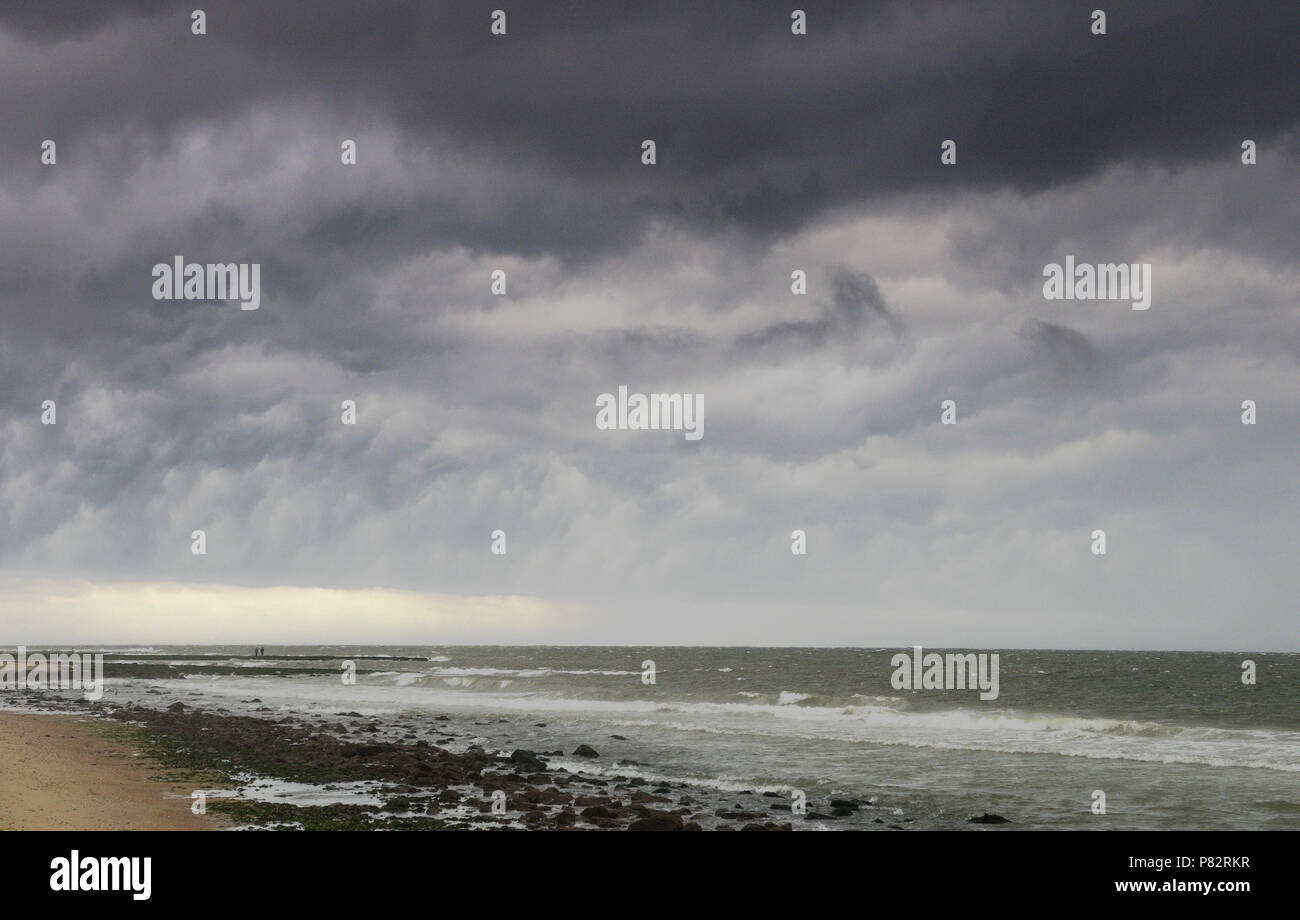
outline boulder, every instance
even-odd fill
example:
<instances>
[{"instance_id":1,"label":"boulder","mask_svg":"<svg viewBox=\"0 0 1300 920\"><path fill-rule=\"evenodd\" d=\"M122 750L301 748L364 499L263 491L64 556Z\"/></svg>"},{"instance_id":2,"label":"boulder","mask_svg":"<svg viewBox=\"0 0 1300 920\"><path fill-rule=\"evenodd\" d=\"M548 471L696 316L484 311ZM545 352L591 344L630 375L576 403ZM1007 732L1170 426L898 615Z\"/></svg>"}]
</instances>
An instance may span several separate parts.
<instances>
[{"instance_id":1,"label":"boulder","mask_svg":"<svg viewBox=\"0 0 1300 920\"><path fill-rule=\"evenodd\" d=\"M524 768L532 772L544 771L547 767L545 761L535 752L523 749L516 749L510 754L509 762L520 765Z\"/></svg>"},{"instance_id":2,"label":"boulder","mask_svg":"<svg viewBox=\"0 0 1300 920\"><path fill-rule=\"evenodd\" d=\"M675 814L663 812L648 812L642 817L631 822L628 826L628 831L681 831L685 829L685 825L681 816Z\"/></svg>"}]
</instances>

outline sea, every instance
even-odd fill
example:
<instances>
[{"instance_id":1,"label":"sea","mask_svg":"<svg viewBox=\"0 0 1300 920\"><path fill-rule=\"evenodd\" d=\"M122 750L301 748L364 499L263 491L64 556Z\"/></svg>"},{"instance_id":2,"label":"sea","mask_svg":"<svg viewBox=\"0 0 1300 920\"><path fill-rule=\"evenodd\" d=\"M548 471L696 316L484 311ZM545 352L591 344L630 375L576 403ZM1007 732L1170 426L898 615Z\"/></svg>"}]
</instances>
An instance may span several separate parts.
<instances>
[{"instance_id":1,"label":"sea","mask_svg":"<svg viewBox=\"0 0 1300 920\"><path fill-rule=\"evenodd\" d=\"M1010 829L1300 829L1300 655L1200 652L1000 650L998 698L981 700L978 690L896 689L895 648L275 646L254 659L251 646L99 647L119 663L226 666L235 674L109 679L105 701L171 701L258 715L292 713L328 718L346 712L421 729L448 715L490 750L564 751L551 766L734 790L806 795L814 810L833 798L858 800L917 829L968 829L971 816L1000 814ZM579 744L597 749L598 759L572 756ZM355 684L343 681L344 660L356 664ZM293 669L323 667L340 673L296 675ZM1253 684L1241 679L1248 662L1253 662Z\"/></svg>"}]
</instances>

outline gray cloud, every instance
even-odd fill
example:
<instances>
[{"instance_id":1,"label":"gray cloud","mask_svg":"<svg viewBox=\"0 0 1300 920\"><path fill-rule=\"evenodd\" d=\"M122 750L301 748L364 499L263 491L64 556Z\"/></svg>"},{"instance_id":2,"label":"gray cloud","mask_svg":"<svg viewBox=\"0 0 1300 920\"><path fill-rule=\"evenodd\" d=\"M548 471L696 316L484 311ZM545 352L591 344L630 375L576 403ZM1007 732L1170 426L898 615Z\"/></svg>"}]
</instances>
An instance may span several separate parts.
<instances>
[{"instance_id":1,"label":"gray cloud","mask_svg":"<svg viewBox=\"0 0 1300 920\"><path fill-rule=\"evenodd\" d=\"M1300 322L1297 318L1297 92L1286 44L1300 14L1294 6L1109 4L1110 35L1090 36L1086 9L1072 4L809 4L809 37L789 36L789 9L750 4L549 5L511 11L508 39L488 36L486 11L460 4L208 4L209 36L189 37L186 6L143 2L60 7L0 3L0 112L8 127L0 141L0 557L7 577L386 588L471 594L523 593L598 610L578 640L873 642L897 623L957 644L1292 645L1294 458L1300 435ZM263 264L263 309L153 302L149 267L174 256ZM1153 308L1043 301L1040 268L1062 257L1153 262ZM706 436L595 430L594 398L617 388L705 394ZM1115 551L1099 571L1085 537L1105 525ZM1260 165L1241 166L1237 146L1246 135L1261 141ZM59 139L59 166L37 164L42 138ZM638 164L641 138L659 140L659 166ZM938 142L958 139L959 165L938 165ZM488 533L508 530L509 557L489 556ZM341 138L358 139L358 166L338 163ZM810 555L791 557L789 532L808 530ZM189 533L208 530L209 556L189 555ZM1260 403L1260 425L1239 424L1244 398ZM792 269L808 271L809 296L790 295ZM341 400L357 400L358 426L339 424ZM488 292L493 269L508 271L508 296ZM39 425L42 400L58 402L58 425ZM958 425L938 424L943 399L957 402Z\"/></svg>"},{"instance_id":2,"label":"gray cloud","mask_svg":"<svg viewBox=\"0 0 1300 920\"><path fill-rule=\"evenodd\" d=\"M390 238L432 244L452 228L470 245L572 254L629 242L650 218L771 235L790 232L829 207L909 192L1009 187L1029 192L1088 175L1117 161L1167 165L1235 157L1239 139L1251 135L1267 147L1295 126L1300 110L1288 41L1300 25L1296 5L1280 0L1247 8L1206 2L1163 8L1143 3L1112 3L1106 37L1090 34L1088 12L1072 3L808 4L810 34L799 39L789 34L789 6L723 2L697 5L575 3L510 11L510 35L494 39L484 10L462 4L208 3L209 35L189 35L189 6L178 3L104 3L74 12L13 2L0 7L0 23L26 45L5 74L37 90L8 98L5 122L32 127L6 133L4 162L36 176L33 146L43 136L61 137L69 164L86 155L85 140L126 123L145 138L118 154L122 164L198 120L228 121L254 106L328 100L342 127L391 120L414 148L447 144L542 180L526 198L501 201L491 230L476 241L471 210L370 210L359 228L349 207L323 217L311 231L321 240L387 230ZM660 143L660 166L647 170L636 160L641 139L650 135ZM959 166L938 167L938 144L944 137L959 140ZM1160 80L1153 81L1149 60L1160 48Z\"/></svg>"},{"instance_id":3,"label":"gray cloud","mask_svg":"<svg viewBox=\"0 0 1300 920\"><path fill-rule=\"evenodd\" d=\"M1036 319L1027 319L1021 327L1020 333L1047 361L1053 369L1073 382L1090 382L1096 379L1100 366L1100 355L1098 349L1088 337L1064 326Z\"/></svg>"},{"instance_id":4,"label":"gray cloud","mask_svg":"<svg viewBox=\"0 0 1300 920\"><path fill-rule=\"evenodd\" d=\"M875 282L868 274L855 272L845 266L835 266L826 273L832 295L830 303L822 306L820 315L810 320L783 320L754 331L744 333L736 338L737 353L743 355L750 352L775 350L777 355L792 348L818 347L826 344L833 336L855 338L872 318L882 319L896 337L903 333L903 325L889 310Z\"/></svg>"}]
</instances>

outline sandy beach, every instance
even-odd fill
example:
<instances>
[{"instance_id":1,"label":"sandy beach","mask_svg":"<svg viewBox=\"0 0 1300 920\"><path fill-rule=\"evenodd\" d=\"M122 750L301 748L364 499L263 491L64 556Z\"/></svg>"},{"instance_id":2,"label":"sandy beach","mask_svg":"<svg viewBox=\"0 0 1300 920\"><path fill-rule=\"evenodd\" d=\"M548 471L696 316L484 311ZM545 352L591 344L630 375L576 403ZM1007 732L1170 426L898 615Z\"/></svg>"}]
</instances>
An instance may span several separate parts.
<instances>
[{"instance_id":1,"label":"sandy beach","mask_svg":"<svg viewBox=\"0 0 1300 920\"><path fill-rule=\"evenodd\" d=\"M215 816L191 814L189 788L150 778L156 770L127 743L110 736L108 725L71 715L0 712L0 748L5 755L0 766L0 828L7 830L213 830L223 826Z\"/></svg>"}]
</instances>

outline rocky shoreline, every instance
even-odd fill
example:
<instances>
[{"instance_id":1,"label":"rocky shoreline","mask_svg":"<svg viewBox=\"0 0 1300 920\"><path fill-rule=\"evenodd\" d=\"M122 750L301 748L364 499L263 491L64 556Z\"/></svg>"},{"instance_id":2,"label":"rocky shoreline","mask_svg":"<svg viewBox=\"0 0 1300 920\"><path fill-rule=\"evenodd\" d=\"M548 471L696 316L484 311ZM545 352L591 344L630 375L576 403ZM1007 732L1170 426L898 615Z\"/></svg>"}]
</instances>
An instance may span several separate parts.
<instances>
[{"instance_id":1,"label":"rocky shoreline","mask_svg":"<svg viewBox=\"0 0 1300 920\"><path fill-rule=\"evenodd\" d=\"M243 715L189 705L154 687L148 690L157 704L93 702L46 693L7 694L7 701L25 708L86 713L136 727L145 752L167 770L191 777L209 809L241 828L326 829L477 829L691 831L784 831L819 828L902 830L913 820L853 799L808 800L804 814L793 814L790 796L771 791L745 790L725 791L686 782L658 780L616 772L626 761L585 772L551 764L565 751L489 750L476 742L473 724L457 724L449 715L433 716L422 726L345 711L328 716L288 713ZM591 745L581 745L567 756L597 761L602 755Z\"/></svg>"}]
</instances>

